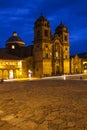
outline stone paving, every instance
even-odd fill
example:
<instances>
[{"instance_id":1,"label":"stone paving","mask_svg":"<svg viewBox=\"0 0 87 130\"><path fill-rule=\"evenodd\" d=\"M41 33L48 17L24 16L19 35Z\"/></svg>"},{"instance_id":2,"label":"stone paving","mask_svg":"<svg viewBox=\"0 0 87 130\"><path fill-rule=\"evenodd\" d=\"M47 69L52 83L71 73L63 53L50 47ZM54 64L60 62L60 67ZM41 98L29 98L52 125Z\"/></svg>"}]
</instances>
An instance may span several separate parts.
<instances>
[{"instance_id":1,"label":"stone paving","mask_svg":"<svg viewBox=\"0 0 87 130\"><path fill-rule=\"evenodd\" d=\"M38 80L40 81L36 81L6 82L0 84L0 130L87 130L87 81L81 80Z\"/></svg>"}]
</instances>

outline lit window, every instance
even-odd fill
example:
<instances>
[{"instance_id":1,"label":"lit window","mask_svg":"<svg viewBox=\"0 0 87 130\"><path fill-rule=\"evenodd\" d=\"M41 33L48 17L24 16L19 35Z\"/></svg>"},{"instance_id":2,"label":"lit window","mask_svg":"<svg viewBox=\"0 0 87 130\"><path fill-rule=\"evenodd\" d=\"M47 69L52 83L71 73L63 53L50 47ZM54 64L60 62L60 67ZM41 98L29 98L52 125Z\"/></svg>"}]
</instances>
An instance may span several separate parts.
<instances>
[{"instance_id":1,"label":"lit window","mask_svg":"<svg viewBox=\"0 0 87 130\"><path fill-rule=\"evenodd\" d=\"M8 62L4 63L7 65L8 65Z\"/></svg>"},{"instance_id":2,"label":"lit window","mask_svg":"<svg viewBox=\"0 0 87 130\"><path fill-rule=\"evenodd\" d=\"M50 56L52 56L52 53L50 51Z\"/></svg>"},{"instance_id":3,"label":"lit window","mask_svg":"<svg viewBox=\"0 0 87 130\"><path fill-rule=\"evenodd\" d=\"M12 45L12 49L15 49L15 47L16 46Z\"/></svg>"},{"instance_id":4,"label":"lit window","mask_svg":"<svg viewBox=\"0 0 87 130\"><path fill-rule=\"evenodd\" d=\"M59 54L58 56L58 52L56 52L56 56L58 59Z\"/></svg>"},{"instance_id":5,"label":"lit window","mask_svg":"<svg viewBox=\"0 0 87 130\"><path fill-rule=\"evenodd\" d=\"M17 65L22 66L22 62L21 61L17 63L19 64Z\"/></svg>"}]
</instances>

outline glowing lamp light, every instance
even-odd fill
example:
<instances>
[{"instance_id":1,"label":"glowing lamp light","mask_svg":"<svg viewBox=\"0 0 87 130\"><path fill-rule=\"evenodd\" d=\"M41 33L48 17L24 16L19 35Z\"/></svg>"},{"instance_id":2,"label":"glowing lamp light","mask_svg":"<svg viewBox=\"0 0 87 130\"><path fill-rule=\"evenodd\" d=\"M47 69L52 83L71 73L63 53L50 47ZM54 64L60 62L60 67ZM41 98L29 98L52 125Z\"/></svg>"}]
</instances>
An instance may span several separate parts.
<instances>
[{"instance_id":1,"label":"glowing lamp light","mask_svg":"<svg viewBox=\"0 0 87 130\"><path fill-rule=\"evenodd\" d=\"M30 79L32 76L32 71L30 70L28 70L28 75Z\"/></svg>"},{"instance_id":2,"label":"glowing lamp light","mask_svg":"<svg viewBox=\"0 0 87 130\"><path fill-rule=\"evenodd\" d=\"M85 75L87 72L87 70L84 70Z\"/></svg>"},{"instance_id":3,"label":"glowing lamp light","mask_svg":"<svg viewBox=\"0 0 87 130\"><path fill-rule=\"evenodd\" d=\"M32 71L30 70L27 71L30 73L32 73Z\"/></svg>"},{"instance_id":4,"label":"glowing lamp light","mask_svg":"<svg viewBox=\"0 0 87 130\"><path fill-rule=\"evenodd\" d=\"M31 78L31 74L29 74L29 78Z\"/></svg>"},{"instance_id":5,"label":"glowing lamp light","mask_svg":"<svg viewBox=\"0 0 87 130\"><path fill-rule=\"evenodd\" d=\"M64 80L66 80L66 75L63 76Z\"/></svg>"}]
</instances>

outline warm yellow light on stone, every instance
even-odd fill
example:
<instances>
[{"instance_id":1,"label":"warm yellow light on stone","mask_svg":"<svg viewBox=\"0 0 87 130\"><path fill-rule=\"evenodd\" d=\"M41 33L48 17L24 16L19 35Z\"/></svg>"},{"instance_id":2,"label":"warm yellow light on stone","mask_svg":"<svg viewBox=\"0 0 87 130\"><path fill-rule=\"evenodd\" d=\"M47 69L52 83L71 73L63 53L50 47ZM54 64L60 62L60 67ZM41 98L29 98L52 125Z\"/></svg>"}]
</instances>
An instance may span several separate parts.
<instances>
[{"instance_id":1,"label":"warm yellow light on stone","mask_svg":"<svg viewBox=\"0 0 87 130\"><path fill-rule=\"evenodd\" d=\"M19 61L18 64L18 66L22 67L22 61Z\"/></svg>"},{"instance_id":2,"label":"warm yellow light on stone","mask_svg":"<svg viewBox=\"0 0 87 130\"><path fill-rule=\"evenodd\" d=\"M15 32L14 31L13 36L17 36L17 32Z\"/></svg>"}]
</instances>

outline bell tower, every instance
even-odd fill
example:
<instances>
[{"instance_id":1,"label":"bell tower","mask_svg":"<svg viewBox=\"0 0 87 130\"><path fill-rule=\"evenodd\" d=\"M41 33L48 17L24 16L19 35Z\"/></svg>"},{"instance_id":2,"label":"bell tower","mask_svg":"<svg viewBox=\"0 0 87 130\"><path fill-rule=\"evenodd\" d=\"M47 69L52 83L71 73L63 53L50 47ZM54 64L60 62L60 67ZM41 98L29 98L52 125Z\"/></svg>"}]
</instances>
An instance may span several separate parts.
<instances>
[{"instance_id":1,"label":"bell tower","mask_svg":"<svg viewBox=\"0 0 87 130\"><path fill-rule=\"evenodd\" d=\"M35 72L34 70L35 76L41 77L39 76L47 76L52 74L52 64L51 60L52 56L52 46L50 41L51 33L50 29L50 25L47 19L43 17L45 16L41 15L36 21L34 25L34 61L35 65L34 68Z\"/></svg>"},{"instance_id":2,"label":"bell tower","mask_svg":"<svg viewBox=\"0 0 87 130\"><path fill-rule=\"evenodd\" d=\"M63 73L65 74L69 74L70 72L70 59L69 61L70 57L70 50L69 37L69 33L67 27L61 22L59 26L56 28L56 32L60 38L62 42L63 48Z\"/></svg>"},{"instance_id":3,"label":"bell tower","mask_svg":"<svg viewBox=\"0 0 87 130\"><path fill-rule=\"evenodd\" d=\"M41 15L37 20L34 25L34 41L38 42L36 41L43 41L41 40L48 41L50 40L50 25L46 18L45 19L43 15Z\"/></svg>"}]
</instances>

